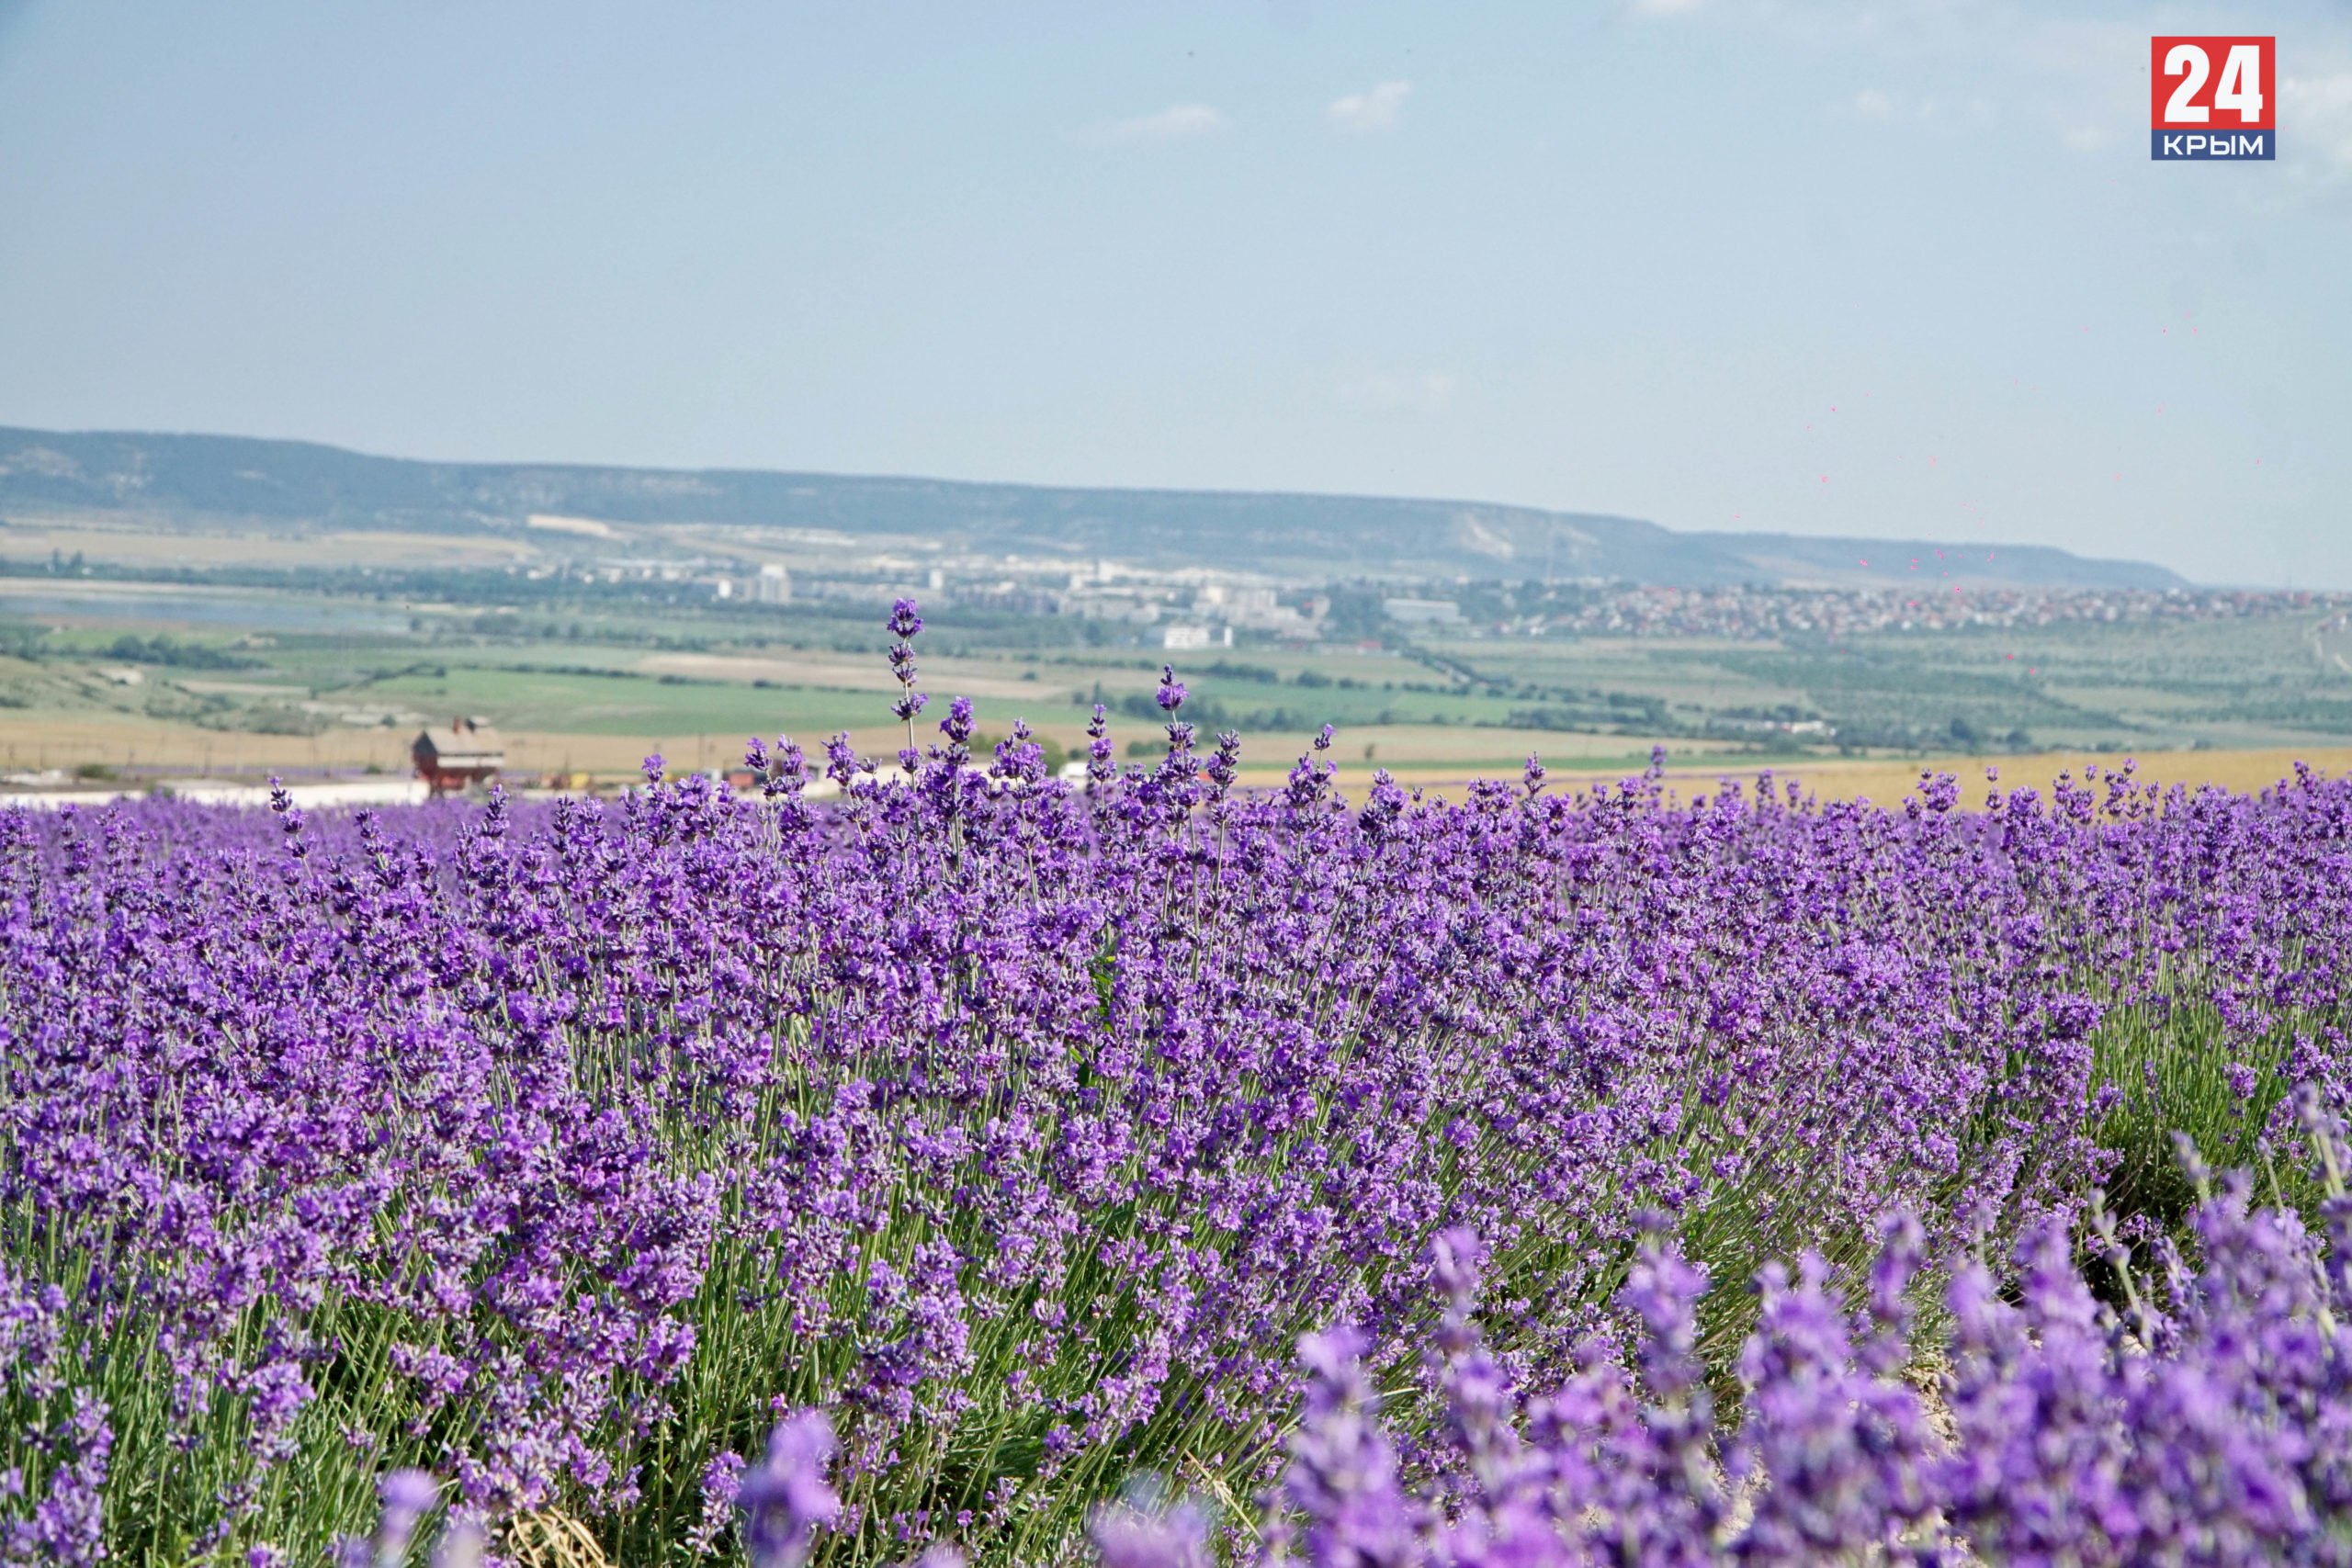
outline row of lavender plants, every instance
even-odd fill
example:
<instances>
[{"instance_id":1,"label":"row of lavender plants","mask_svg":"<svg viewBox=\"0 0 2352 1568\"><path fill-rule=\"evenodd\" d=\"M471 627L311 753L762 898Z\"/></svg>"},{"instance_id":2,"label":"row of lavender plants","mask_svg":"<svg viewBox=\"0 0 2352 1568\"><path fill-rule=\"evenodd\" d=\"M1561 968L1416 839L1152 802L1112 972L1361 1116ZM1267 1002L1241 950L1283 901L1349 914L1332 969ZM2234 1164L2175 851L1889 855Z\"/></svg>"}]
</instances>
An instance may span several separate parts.
<instances>
[{"instance_id":1,"label":"row of lavender plants","mask_svg":"<svg viewBox=\"0 0 2352 1568\"><path fill-rule=\"evenodd\" d=\"M1595 790L1524 777L1426 802L1385 778L1346 801L1319 745L1272 791L1237 788L1238 741L1195 740L1171 673L1166 758L1120 773L1099 712L1088 786L1052 782L1024 731L979 757L960 699L920 751L910 604L894 615L908 781L887 784L839 738L818 764L842 790L816 805L797 748L752 746L758 798L661 771L622 803L450 806L331 818L148 803L0 821L0 1562L307 1562L384 1515L386 1562L427 1515L489 1531L560 1510L630 1566L742 1557L884 1562L951 1548L986 1563L1142 1553L1303 1551L1318 1562L1469 1561L1492 1542L1620 1562L1788 1556L1787 1509L1825 1508L1837 1540L1966 1541L1985 1561L2098 1561L2035 1544L2023 1430L2079 1435L2030 1457L2051 1498L2122 1497L2094 1534L2119 1542L2164 1488L2131 1465L2171 1431L2135 1392L2165 1366L2197 1382L2170 1420L2312 1451L2345 1443L2336 1289L2324 1274L2325 1131L2344 1108L2352 785L2304 773L2257 797L2142 785L2128 768L2041 795L1929 777L1898 809L1815 802L1765 776L1678 797L1652 773ZM2282 1517L2324 1542L2344 1505L2310 1467L2279 1461ZM2204 1205L2173 1134L2265 1185ZM2256 1376L2255 1329L2307 1348L2293 1392ZM1102 1509L1148 1479L1182 1509ZM2122 1249L2164 1261L2138 1288Z\"/></svg>"},{"instance_id":2,"label":"row of lavender plants","mask_svg":"<svg viewBox=\"0 0 2352 1568\"><path fill-rule=\"evenodd\" d=\"M2352 1560L2352 1360L2337 1334L2352 1289L2341 1261L2352 1235L2340 1134L2305 1104L2325 1169L2324 1239L2288 1207L2254 1208L2244 1172L2216 1190L2201 1178L2186 1249L2165 1235L2138 1261L2101 1207L2089 1213L2090 1255L2121 1293L2119 1311L2086 1284L2065 1225L2040 1221L2020 1239L2007 1291L1979 1257L1964 1259L1945 1290L1946 1333L1923 1339L1913 1293L1924 1263L1920 1226L1893 1216L1854 1307L1818 1253L1760 1271L1758 1322L1739 1354L1731 1393L1745 1404L1736 1434L1723 1433L1697 1340L1697 1304L1709 1281L1657 1227L1620 1294L1627 1341L1595 1337L1570 1375L1535 1392L1487 1344L1479 1325L1484 1250L1469 1230L1445 1232L1432 1247L1433 1281L1446 1305L1419 1365L1440 1418L1420 1430L1385 1423L1367 1336L1345 1327L1305 1339L1306 1411L1282 1479L1255 1526L1232 1518L1216 1542L1213 1510L1154 1486L1097 1508L1089 1533L1104 1568L1206 1568L1216 1548L1250 1568L1544 1568L1620 1563L2340 1563ZM820 1411L780 1423L763 1465L739 1489L756 1568L799 1568L842 1509L827 1474L836 1441ZM933 1545L922 1568L956 1568L962 1552ZM1922 1362L1945 1369L1923 1387Z\"/></svg>"}]
</instances>

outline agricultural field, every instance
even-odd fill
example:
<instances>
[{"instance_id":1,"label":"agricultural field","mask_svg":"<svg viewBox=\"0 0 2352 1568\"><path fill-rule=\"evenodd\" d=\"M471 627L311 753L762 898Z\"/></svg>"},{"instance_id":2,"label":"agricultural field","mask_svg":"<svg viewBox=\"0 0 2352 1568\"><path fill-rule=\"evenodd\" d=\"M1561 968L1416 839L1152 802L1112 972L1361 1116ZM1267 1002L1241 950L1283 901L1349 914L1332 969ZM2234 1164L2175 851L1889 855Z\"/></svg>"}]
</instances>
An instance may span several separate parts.
<instances>
[{"instance_id":1,"label":"agricultural field","mask_svg":"<svg viewBox=\"0 0 2352 1568\"><path fill-rule=\"evenodd\" d=\"M1080 750L1094 703L1146 728L1125 743L1149 751L1152 692L1164 659L1182 662L1201 728L1242 736L1241 778L1277 784L1305 739L1333 724L1343 786L1363 789L1375 771L1441 790L1542 757L1550 767L1617 777L1663 746L1678 780L1770 766L1820 782L1916 776L1916 763L2007 761L2045 780L2089 761L2165 754L2165 781L2246 783L2253 759L2283 751L2334 767L2352 759L2352 637L2336 616L2288 613L2222 622L1883 633L1846 638L1510 637L1392 627L1374 637L1162 652L1136 629L952 607L935 620L937 679L973 699L981 732L1001 738L1016 718L1028 724L1057 763ZM124 781L407 772L407 743L423 726L482 716L506 736L514 784L586 774L618 788L652 750L690 771L724 767L750 734L850 735L868 750L888 745L871 697L887 681L873 610L837 603L753 606L661 600L656 589L514 604L531 581L464 568L402 578L411 592L351 591L342 577L285 584L282 562L266 584L191 568L187 581L26 574L0 578L0 774L100 774Z\"/></svg>"},{"instance_id":2,"label":"agricultural field","mask_svg":"<svg viewBox=\"0 0 2352 1568\"><path fill-rule=\"evenodd\" d=\"M1250 789L1183 680L1148 680L1151 719L1089 714L1075 785L1012 723L992 747L899 606L889 662L818 689L897 714L879 748L754 741L749 792L650 760L624 798L464 801L347 815L146 801L0 816L0 1562L277 1563L436 1562L1005 1564L2339 1561L2352 1529L2346 1158L2352 783L2306 767L2256 794L2159 785L2099 763L2042 787L1934 772L1881 805L1819 799L1777 774L1675 787L1659 755L1622 781L1522 770L1442 797L1337 786L1337 739L1304 742L1278 788ZM585 703L600 677L517 665L470 694ZM912 739L911 776L875 773Z\"/></svg>"}]
</instances>

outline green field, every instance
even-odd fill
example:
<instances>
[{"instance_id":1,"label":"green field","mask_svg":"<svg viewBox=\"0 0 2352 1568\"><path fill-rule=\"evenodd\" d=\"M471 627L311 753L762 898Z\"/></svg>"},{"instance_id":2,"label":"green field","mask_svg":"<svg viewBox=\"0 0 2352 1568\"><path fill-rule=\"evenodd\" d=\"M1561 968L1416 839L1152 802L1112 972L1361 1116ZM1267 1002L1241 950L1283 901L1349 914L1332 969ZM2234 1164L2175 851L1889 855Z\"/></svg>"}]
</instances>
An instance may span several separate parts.
<instances>
[{"instance_id":1,"label":"green field","mask_svg":"<svg viewBox=\"0 0 2352 1568\"><path fill-rule=\"evenodd\" d=\"M1679 766L2034 752L2324 747L2352 740L2352 637L2296 615L2165 625L2073 625L2008 632L1889 633L1837 643L1679 638L1498 638L1390 629L1376 646L1244 646L1165 655L1139 630L965 611L951 602L931 611L922 682L935 699L972 694L983 732L1001 736L1017 717L1074 750L1095 701L1111 708L1122 755L1150 749L1160 723L1150 696L1163 659L1175 659L1193 694L1185 716L1204 730L1238 729L1253 769L1279 769L1327 721L1341 729L1340 760L1423 774L1496 771L1538 750L1557 766L1612 768L1663 743ZM790 733L810 745L846 728L869 746L887 741L888 689L878 616L867 606L819 604L764 607L554 602L532 607L284 590L92 581L61 586L0 581L0 766L404 769L406 740L419 726L474 715L519 738L518 769L616 772L652 748L705 766L723 761L747 735Z\"/></svg>"}]
</instances>

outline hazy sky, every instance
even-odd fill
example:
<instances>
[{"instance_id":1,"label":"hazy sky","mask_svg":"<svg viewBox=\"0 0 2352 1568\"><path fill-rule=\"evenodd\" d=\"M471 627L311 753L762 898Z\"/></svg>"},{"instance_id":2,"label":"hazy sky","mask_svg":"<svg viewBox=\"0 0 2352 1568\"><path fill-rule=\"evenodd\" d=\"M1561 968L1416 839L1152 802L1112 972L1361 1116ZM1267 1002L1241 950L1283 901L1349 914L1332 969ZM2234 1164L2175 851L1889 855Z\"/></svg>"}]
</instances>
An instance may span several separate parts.
<instances>
[{"instance_id":1,"label":"hazy sky","mask_svg":"<svg viewBox=\"0 0 2352 1568\"><path fill-rule=\"evenodd\" d=\"M1461 497L1640 514L1671 525L2015 540L2159 559L2204 581L2352 586L2352 10L2315 0L2174 7L1650 0L1631 4L0 4L0 423L299 436L410 457L789 468L1098 484L1305 489ZM2147 152L2148 35L2241 29L2280 38L2279 159L2275 164L2153 164Z\"/></svg>"}]
</instances>

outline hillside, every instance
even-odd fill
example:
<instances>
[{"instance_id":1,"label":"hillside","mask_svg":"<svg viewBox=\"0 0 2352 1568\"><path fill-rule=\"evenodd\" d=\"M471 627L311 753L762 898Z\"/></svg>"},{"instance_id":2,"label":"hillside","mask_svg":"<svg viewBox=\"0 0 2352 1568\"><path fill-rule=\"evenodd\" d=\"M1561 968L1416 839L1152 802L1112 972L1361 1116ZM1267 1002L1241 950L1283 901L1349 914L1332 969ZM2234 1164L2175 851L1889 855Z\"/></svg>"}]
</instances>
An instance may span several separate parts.
<instances>
[{"instance_id":1,"label":"hillside","mask_svg":"<svg viewBox=\"0 0 2352 1568\"><path fill-rule=\"evenodd\" d=\"M1601 577L1670 585L1886 581L1857 561L1948 558L1952 581L2043 587L2176 588L2185 580L2151 563L2087 558L2051 547L2005 545L1994 550L1935 541L1824 539L1773 534L1679 533L1636 518L1460 502L1280 493L1091 489L750 470L673 470L573 465L441 463L375 457L315 444L221 436L107 433L63 434L0 427L0 518L117 517L155 526L480 535L520 529L536 513L632 525L822 529L879 547L915 537L991 553L1107 558L1143 566L1218 565L1288 577L1462 575L1502 579Z\"/></svg>"}]
</instances>

